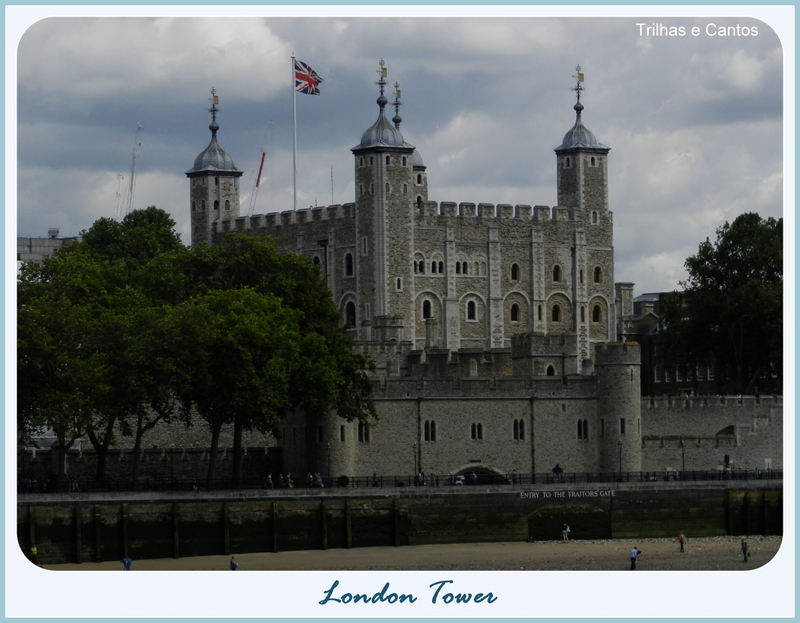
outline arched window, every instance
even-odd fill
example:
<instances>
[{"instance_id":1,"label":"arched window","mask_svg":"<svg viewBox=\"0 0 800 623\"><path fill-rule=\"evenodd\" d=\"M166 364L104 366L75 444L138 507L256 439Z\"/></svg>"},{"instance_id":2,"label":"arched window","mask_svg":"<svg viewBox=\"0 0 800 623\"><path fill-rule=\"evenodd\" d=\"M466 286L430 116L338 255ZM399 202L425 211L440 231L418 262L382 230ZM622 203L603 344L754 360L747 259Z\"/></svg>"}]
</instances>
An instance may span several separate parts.
<instances>
[{"instance_id":1,"label":"arched window","mask_svg":"<svg viewBox=\"0 0 800 623\"><path fill-rule=\"evenodd\" d=\"M397 278L396 281L396 290L398 291L402 291L402 278Z\"/></svg>"},{"instance_id":2,"label":"arched window","mask_svg":"<svg viewBox=\"0 0 800 623\"><path fill-rule=\"evenodd\" d=\"M359 162L360 166L364 166L364 159L365 158L361 157Z\"/></svg>"},{"instance_id":3,"label":"arched window","mask_svg":"<svg viewBox=\"0 0 800 623\"><path fill-rule=\"evenodd\" d=\"M206 202L205 200L201 200L201 211L205 211L206 209Z\"/></svg>"},{"instance_id":4,"label":"arched window","mask_svg":"<svg viewBox=\"0 0 800 623\"><path fill-rule=\"evenodd\" d=\"M345 276L353 276L354 272L354 262L352 254L348 253L345 256Z\"/></svg>"},{"instance_id":5,"label":"arched window","mask_svg":"<svg viewBox=\"0 0 800 623\"><path fill-rule=\"evenodd\" d=\"M358 441L368 443L370 440L370 435L369 424L364 423L359 421L358 428Z\"/></svg>"},{"instance_id":6,"label":"arched window","mask_svg":"<svg viewBox=\"0 0 800 623\"><path fill-rule=\"evenodd\" d=\"M432 274L436 274L437 272L437 263L436 261L432 261L431 264L431 272Z\"/></svg>"},{"instance_id":7,"label":"arched window","mask_svg":"<svg viewBox=\"0 0 800 623\"><path fill-rule=\"evenodd\" d=\"M406 166L407 162L407 158L408 157L404 156L402 158L402 166Z\"/></svg>"},{"instance_id":8,"label":"arched window","mask_svg":"<svg viewBox=\"0 0 800 623\"><path fill-rule=\"evenodd\" d=\"M596 166L596 159L593 155L590 160L591 167L592 166Z\"/></svg>"},{"instance_id":9,"label":"arched window","mask_svg":"<svg viewBox=\"0 0 800 623\"><path fill-rule=\"evenodd\" d=\"M555 370L554 366L550 365L548 365L546 371L546 376L555 376Z\"/></svg>"},{"instance_id":10,"label":"arched window","mask_svg":"<svg viewBox=\"0 0 800 623\"><path fill-rule=\"evenodd\" d=\"M444 273L444 266L443 261L439 261L438 265L439 273Z\"/></svg>"},{"instance_id":11,"label":"arched window","mask_svg":"<svg viewBox=\"0 0 800 623\"><path fill-rule=\"evenodd\" d=\"M460 262L456 262L456 274L461 274L461 264Z\"/></svg>"},{"instance_id":12,"label":"arched window","mask_svg":"<svg viewBox=\"0 0 800 623\"><path fill-rule=\"evenodd\" d=\"M220 204L218 200L215 200L213 205L213 209L215 210L219 210Z\"/></svg>"},{"instance_id":13,"label":"arched window","mask_svg":"<svg viewBox=\"0 0 800 623\"><path fill-rule=\"evenodd\" d=\"M388 193L390 192L390 186L388 182L385 185L385 192Z\"/></svg>"},{"instance_id":14,"label":"arched window","mask_svg":"<svg viewBox=\"0 0 800 623\"><path fill-rule=\"evenodd\" d=\"M423 204L421 196L416 197L416 203L418 212L421 214L423 213Z\"/></svg>"},{"instance_id":15,"label":"arched window","mask_svg":"<svg viewBox=\"0 0 800 623\"><path fill-rule=\"evenodd\" d=\"M215 177L215 186L219 186L219 177L217 177L219 176Z\"/></svg>"},{"instance_id":16,"label":"arched window","mask_svg":"<svg viewBox=\"0 0 800 623\"><path fill-rule=\"evenodd\" d=\"M467 320L476 320L476 305L474 301L469 301L467 304Z\"/></svg>"},{"instance_id":17,"label":"arched window","mask_svg":"<svg viewBox=\"0 0 800 623\"><path fill-rule=\"evenodd\" d=\"M601 308L600 305L595 305L592 310L592 321L596 323L597 323L601 322L602 316Z\"/></svg>"},{"instance_id":18,"label":"arched window","mask_svg":"<svg viewBox=\"0 0 800 623\"><path fill-rule=\"evenodd\" d=\"M388 154L385 159L385 161L386 165L390 165L390 157Z\"/></svg>"},{"instance_id":19,"label":"arched window","mask_svg":"<svg viewBox=\"0 0 800 623\"><path fill-rule=\"evenodd\" d=\"M561 269L559 265L555 265L553 268L553 281L556 282L560 282L561 280Z\"/></svg>"},{"instance_id":20,"label":"arched window","mask_svg":"<svg viewBox=\"0 0 800 623\"><path fill-rule=\"evenodd\" d=\"M431 420L430 422L426 420L424 426L424 435L425 441L436 441L436 426L435 421Z\"/></svg>"},{"instance_id":21,"label":"arched window","mask_svg":"<svg viewBox=\"0 0 800 623\"><path fill-rule=\"evenodd\" d=\"M519 278L519 265L515 263L511 265L511 280L516 282Z\"/></svg>"},{"instance_id":22,"label":"arched window","mask_svg":"<svg viewBox=\"0 0 800 623\"><path fill-rule=\"evenodd\" d=\"M597 224L598 222L598 215L597 211L593 211L592 214L592 222L593 224Z\"/></svg>"},{"instance_id":23,"label":"arched window","mask_svg":"<svg viewBox=\"0 0 800 623\"><path fill-rule=\"evenodd\" d=\"M408 190L408 185L404 183L403 186L402 190L403 194L407 194Z\"/></svg>"},{"instance_id":24,"label":"arched window","mask_svg":"<svg viewBox=\"0 0 800 623\"><path fill-rule=\"evenodd\" d=\"M543 309L542 305L539 305L537 309L538 320L541 321L542 321L543 317Z\"/></svg>"},{"instance_id":25,"label":"arched window","mask_svg":"<svg viewBox=\"0 0 800 623\"><path fill-rule=\"evenodd\" d=\"M570 168L571 166L571 161L570 157L567 157L565 160L565 168Z\"/></svg>"},{"instance_id":26,"label":"arched window","mask_svg":"<svg viewBox=\"0 0 800 623\"><path fill-rule=\"evenodd\" d=\"M525 427L524 420L519 420L519 439L524 441L525 437Z\"/></svg>"},{"instance_id":27,"label":"arched window","mask_svg":"<svg viewBox=\"0 0 800 623\"><path fill-rule=\"evenodd\" d=\"M463 262L462 265L462 273L463 275L467 275L468 273L468 264L467 262Z\"/></svg>"},{"instance_id":28,"label":"arched window","mask_svg":"<svg viewBox=\"0 0 800 623\"><path fill-rule=\"evenodd\" d=\"M580 308L580 318L581 322L584 322L585 320L585 309L582 305Z\"/></svg>"},{"instance_id":29,"label":"arched window","mask_svg":"<svg viewBox=\"0 0 800 623\"><path fill-rule=\"evenodd\" d=\"M515 303L516 304L512 304L510 311L510 318L511 322L518 322L519 320L519 305Z\"/></svg>"},{"instance_id":30,"label":"arched window","mask_svg":"<svg viewBox=\"0 0 800 623\"><path fill-rule=\"evenodd\" d=\"M594 268L593 279L594 277L594 283L598 283L597 284L601 283L602 273L601 269L599 266Z\"/></svg>"},{"instance_id":31,"label":"arched window","mask_svg":"<svg viewBox=\"0 0 800 623\"><path fill-rule=\"evenodd\" d=\"M513 439L518 441L519 437L519 421L514 419L513 424Z\"/></svg>"},{"instance_id":32,"label":"arched window","mask_svg":"<svg viewBox=\"0 0 800 623\"><path fill-rule=\"evenodd\" d=\"M314 256L312 260L313 264L317 266L319 266L321 263L320 259L318 256Z\"/></svg>"},{"instance_id":33,"label":"arched window","mask_svg":"<svg viewBox=\"0 0 800 623\"><path fill-rule=\"evenodd\" d=\"M416 179L416 183L418 184L422 184L422 178L421 174L418 174Z\"/></svg>"},{"instance_id":34,"label":"arched window","mask_svg":"<svg viewBox=\"0 0 800 623\"><path fill-rule=\"evenodd\" d=\"M355 303L351 301L346 304L345 311L345 323L348 328L356 327L356 308Z\"/></svg>"},{"instance_id":35,"label":"arched window","mask_svg":"<svg viewBox=\"0 0 800 623\"><path fill-rule=\"evenodd\" d=\"M428 300L424 300L422 307L422 315L423 319L427 319L432 317L431 308L431 302Z\"/></svg>"},{"instance_id":36,"label":"arched window","mask_svg":"<svg viewBox=\"0 0 800 623\"><path fill-rule=\"evenodd\" d=\"M482 423L473 423L471 426L471 439L478 440L482 439Z\"/></svg>"},{"instance_id":37,"label":"arched window","mask_svg":"<svg viewBox=\"0 0 800 623\"><path fill-rule=\"evenodd\" d=\"M554 322L558 322L560 321L561 311L560 305L556 304L555 304L552 309L552 321Z\"/></svg>"}]
</instances>

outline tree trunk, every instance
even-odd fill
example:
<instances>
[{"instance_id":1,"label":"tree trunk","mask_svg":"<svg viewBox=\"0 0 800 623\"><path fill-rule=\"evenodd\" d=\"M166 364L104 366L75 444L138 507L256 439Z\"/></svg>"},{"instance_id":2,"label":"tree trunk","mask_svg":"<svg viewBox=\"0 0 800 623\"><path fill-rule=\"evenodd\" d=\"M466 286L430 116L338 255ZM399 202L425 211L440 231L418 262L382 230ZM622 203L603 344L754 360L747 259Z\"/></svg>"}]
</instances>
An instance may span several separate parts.
<instances>
[{"instance_id":1,"label":"tree trunk","mask_svg":"<svg viewBox=\"0 0 800 623\"><path fill-rule=\"evenodd\" d=\"M221 423L215 423L212 427L211 445L206 488L211 489L215 486L216 474L217 453L221 429Z\"/></svg>"},{"instance_id":2,"label":"tree trunk","mask_svg":"<svg viewBox=\"0 0 800 623\"><path fill-rule=\"evenodd\" d=\"M105 433L102 442L93 429L87 429L87 435L96 453L97 459L97 465L95 479L101 486L105 485L107 481L107 453L113 434L113 428L117 417L110 417L105 426Z\"/></svg>"},{"instance_id":3,"label":"tree trunk","mask_svg":"<svg viewBox=\"0 0 800 623\"><path fill-rule=\"evenodd\" d=\"M237 489L241 487L242 481L242 464L243 460L242 451L242 442L243 426L239 421L235 421L234 425L233 448L233 487Z\"/></svg>"}]
</instances>

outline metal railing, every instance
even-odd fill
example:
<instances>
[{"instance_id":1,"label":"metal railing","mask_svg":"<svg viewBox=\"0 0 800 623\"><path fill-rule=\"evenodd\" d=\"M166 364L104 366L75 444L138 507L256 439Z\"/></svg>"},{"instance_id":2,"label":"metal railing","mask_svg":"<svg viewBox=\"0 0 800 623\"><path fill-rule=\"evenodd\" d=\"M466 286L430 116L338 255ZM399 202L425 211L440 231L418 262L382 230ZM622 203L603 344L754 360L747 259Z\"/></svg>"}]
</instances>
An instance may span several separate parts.
<instances>
[{"instance_id":1,"label":"metal railing","mask_svg":"<svg viewBox=\"0 0 800 623\"><path fill-rule=\"evenodd\" d=\"M312 489L405 489L420 487L451 487L494 486L510 488L535 485L550 486L567 485L629 483L670 483L693 482L698 483L740 481L778 481L783 479L783 470L738 470L700 470L677 472L575 472L522 474L472 473L456 475L423 475L421 479L412 475L394 476L341 476L323 479L322 485L302 478L284 479L283 488L275 480L270 487L264 479L242 479L237 487L232 479L217 479L209 486L206 478L142 478L136 484L129 480L114 479L104 483L71 481L59 487L52 483L43 483L32 479L18 480L18 493L119 492L150 491L197 491L264 490L282 489L286 491L302 491Z\"/></svg>"}]
</instances>

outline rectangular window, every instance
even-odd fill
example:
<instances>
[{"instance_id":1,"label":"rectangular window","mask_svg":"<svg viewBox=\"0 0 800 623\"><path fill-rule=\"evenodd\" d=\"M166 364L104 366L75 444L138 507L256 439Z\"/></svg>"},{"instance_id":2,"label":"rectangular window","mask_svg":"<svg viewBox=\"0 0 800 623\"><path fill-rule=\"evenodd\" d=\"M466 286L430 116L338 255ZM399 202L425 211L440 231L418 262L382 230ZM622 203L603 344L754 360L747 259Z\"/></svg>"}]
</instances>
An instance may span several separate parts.
<instances>
[{"instance_id":1,"label":"rectangular window","mask_svg":"<svg viewBox=\"0 0 800 623\"><path fill-rule=\"evenodd\" d=\"M367 320L371 319L371 307L369 303L365 303L365 319L367 319Z\"/></svg>"},{"instance_id":2,"label":"rectangular window","mask_svg":"<svg viewBox=\"0 0 800 623\"><path fill-rule=\"evenodd\" d=\"M664 374L664 380L667 384L668 383L672 382L672 377L671 372L669 369L665 369Z\"/></svg>"},{"instance_id":3,"label":"rectangular window","mask_svg":"<svg viewBox=\"0 0 800 623\"><path fill-rule=\"evenodd\" d=\"M654 382L659 383L661 382L661 367L659 366L655 366L654 369Z\"/></svg>"},{"instance_id":4,"label":"rectangular window","mask_svg":"<svg viewBox=\"0 0 800 623\"><path fill-rule=\"evenodd\" d=\"M712 366L707 366L707 379L710 380L714 380L714 367Z\"/></svg>"},{"instance_id":5,"label":"rectangular window","mask_svg":"<svg viewBox=\"0 0 800 623\"><path fill-rule=\"evenodd\" d=\"M346 426L342 425L340 427L340 441L344 442L345 440L345 427Z\"/></svg>"},{"instance_id":6,"label":"rectangular window","mask_svg":"<svg viewBox=\"0 0 800 623\"><path fill-rule=\"evenodd\" d=\"M620 420L620 433L621 435L625 435L625 420L626 419L622 418Z\"/></svg>"},{"instance_id":7,"label":"rectangular window","mask_svg":"<svg viewBox=\"0 0 800 623\"><path fill-rule=\"evenodd\" d=\"M680 368L679 368L677 369L676 370L676 381L678 382L682 382L683 380L683 376L682 372Z\"/></svg>"},{"instance_id":8,"label":"rectangular window","mask_svg":"<svg viewBox=\"0 0 800 623\"><path fill-rule=\"evenodd\" d=\"M367 239L366 237L362 237L362 255L366 256L367 254Z\"/></svg>"}]
</instances>

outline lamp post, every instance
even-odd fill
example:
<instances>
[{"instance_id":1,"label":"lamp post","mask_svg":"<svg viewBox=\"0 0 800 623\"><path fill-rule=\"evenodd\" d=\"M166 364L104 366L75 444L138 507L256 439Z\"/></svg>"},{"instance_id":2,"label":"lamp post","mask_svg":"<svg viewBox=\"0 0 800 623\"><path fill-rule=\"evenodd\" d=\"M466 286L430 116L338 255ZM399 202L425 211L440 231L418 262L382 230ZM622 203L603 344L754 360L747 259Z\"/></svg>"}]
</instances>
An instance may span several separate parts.
<instances>
[{"instance_id":1,"label":"lamp post","mask_svg":"<svg viewBox=\"0 0 800 623\"><path fill-rule=\"evenodd\" d=\"M414 481L416 485L417 483L417 451L417 443L415 442L413 446L414 460Z\"/></svg>"},{"instance_id":2,"label":"lamp post","mask_svg":"<svg viewBox=\"0 0 800 623\"><path fill-rule=\"evenodd\" d=\"M331 446L329 441L327 447L327 465L328 463L327 473L328 487L332 486L331 485Z\"/></svg>"},{"instance_id":3,"label":"lamp post","mask_svg":"<svg viewBox=\"0 0 800 623\"><path fill-rule=\"evenodd\" d=\"M622 478L622 442L620 438L618 441L618 448L619 470L619 479L621 482Z\"/></svg>"}]
</instances>

